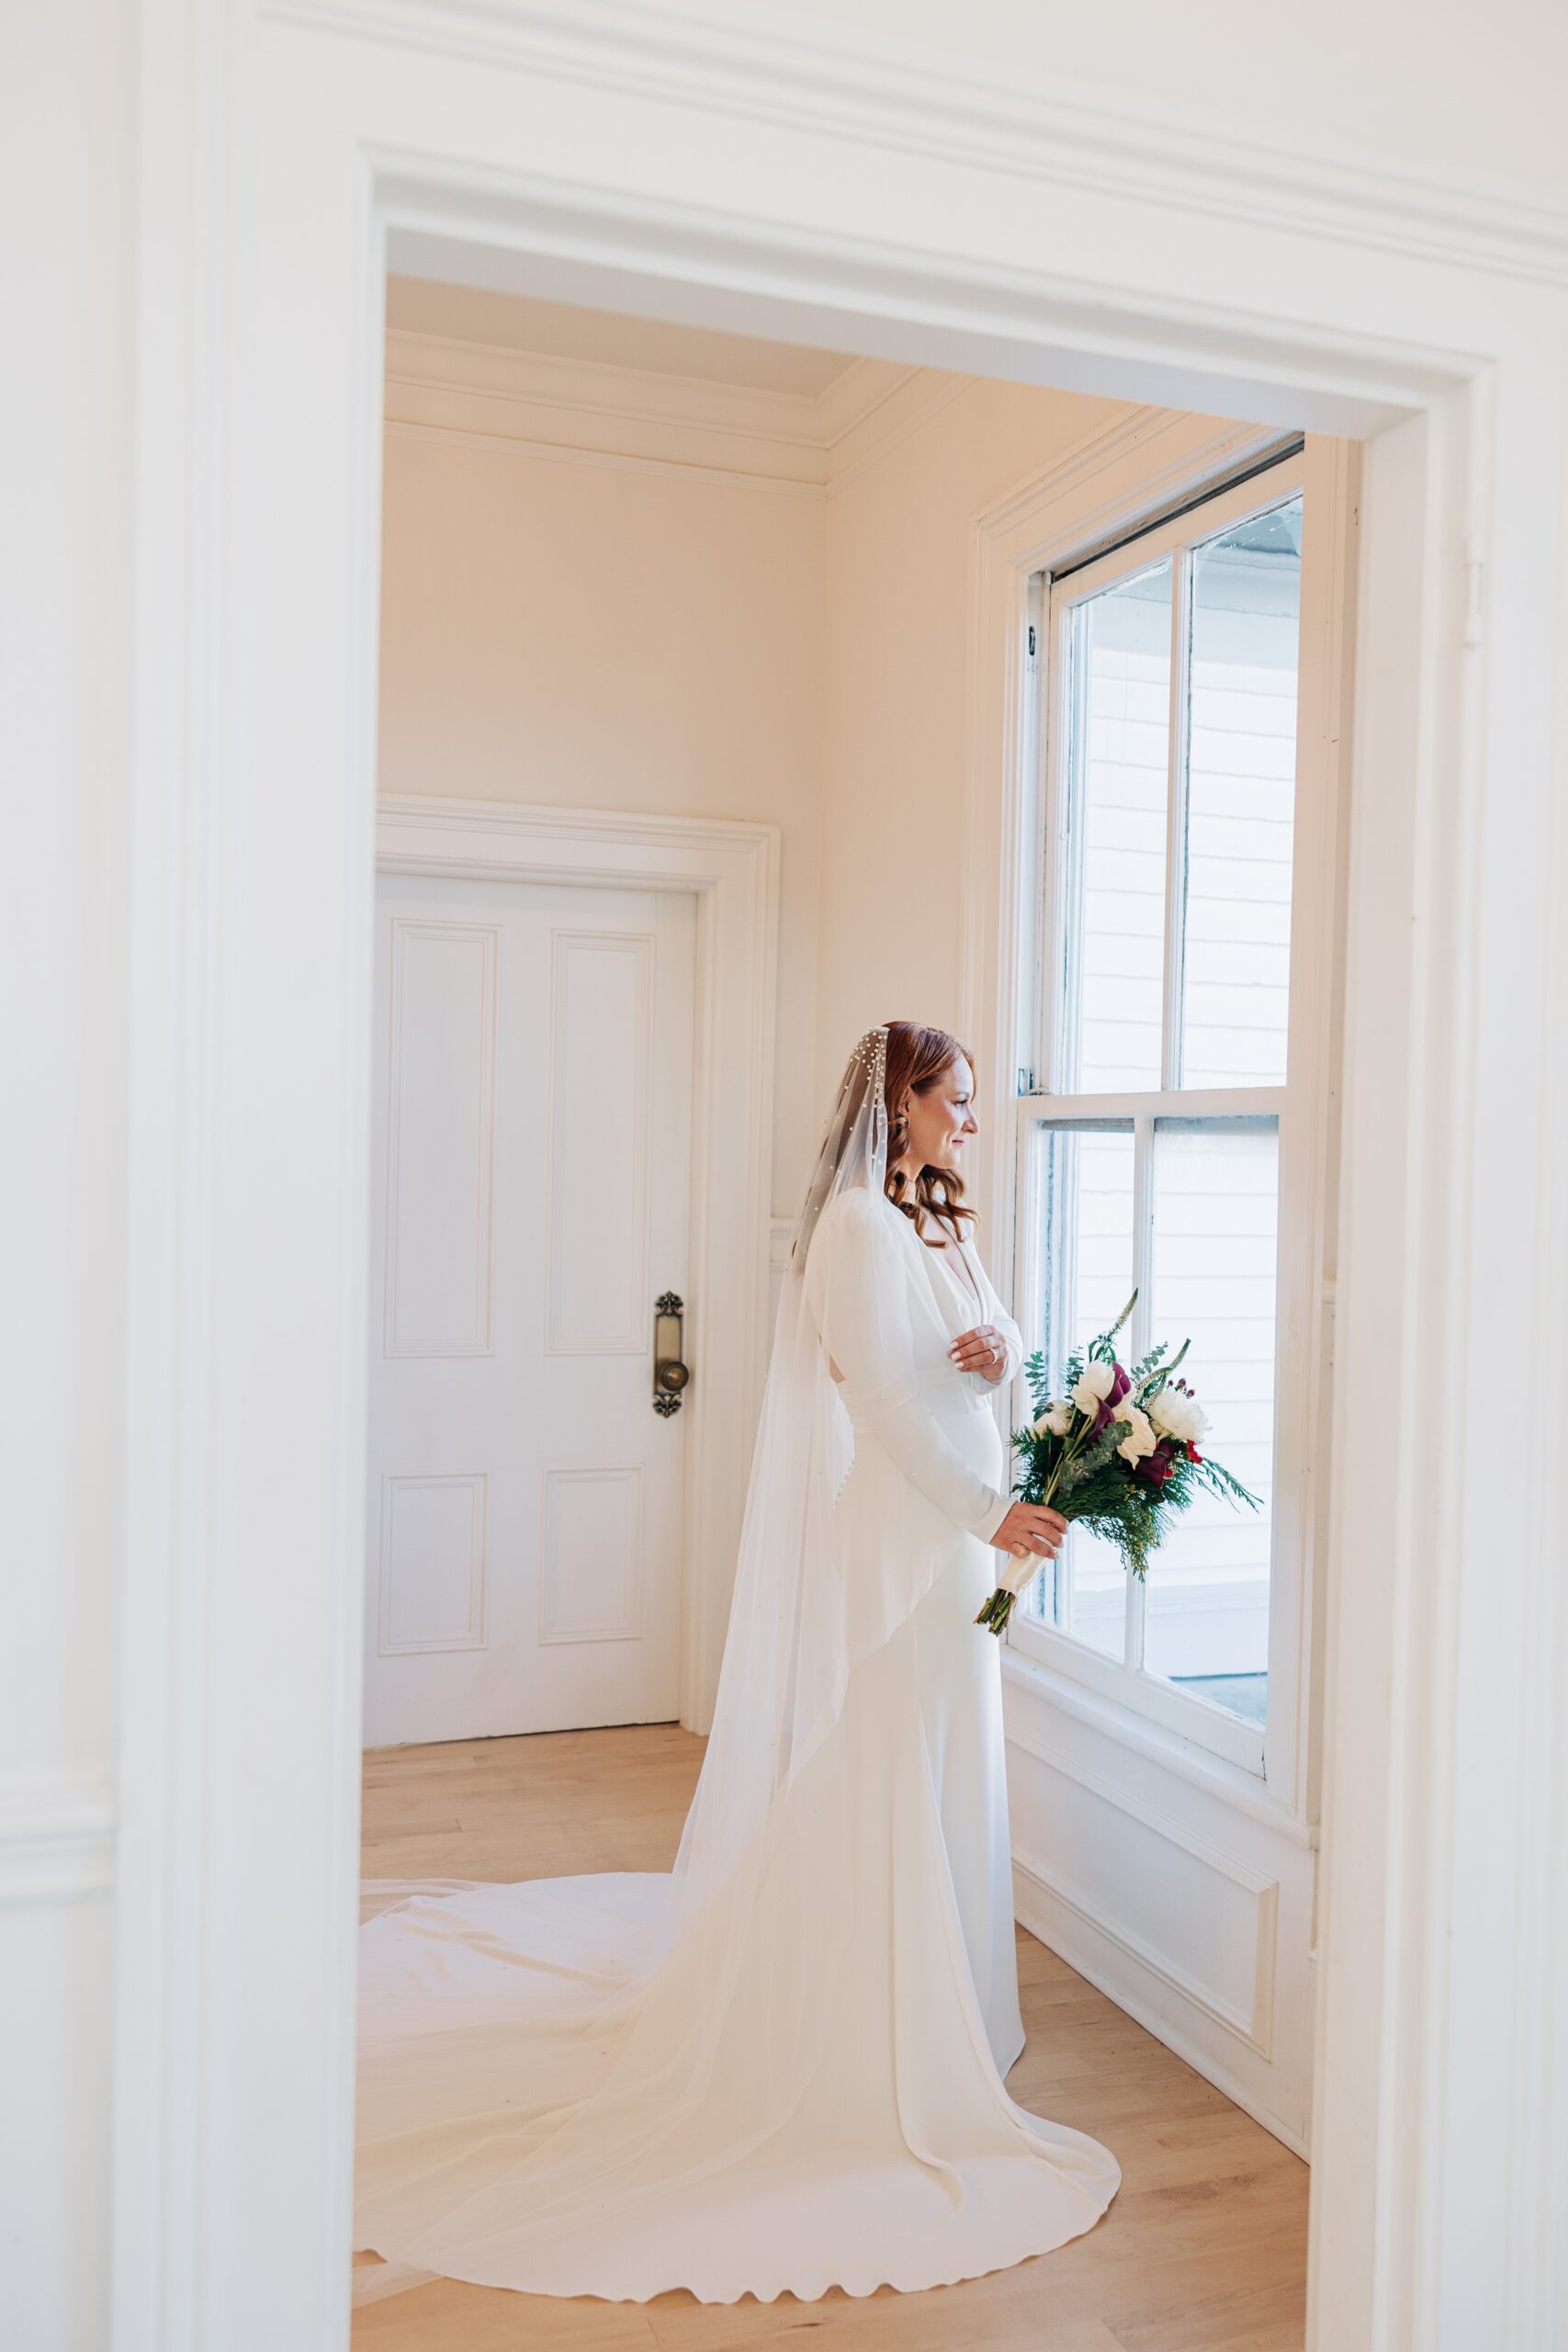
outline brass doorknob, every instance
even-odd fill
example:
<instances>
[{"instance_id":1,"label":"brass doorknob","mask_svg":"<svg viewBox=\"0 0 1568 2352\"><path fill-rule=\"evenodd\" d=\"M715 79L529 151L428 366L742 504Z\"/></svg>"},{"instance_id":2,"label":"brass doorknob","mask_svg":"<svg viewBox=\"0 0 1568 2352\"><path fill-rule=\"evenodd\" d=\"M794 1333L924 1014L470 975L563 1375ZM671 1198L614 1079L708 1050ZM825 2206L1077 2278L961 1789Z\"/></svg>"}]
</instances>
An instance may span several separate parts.
<instances>
[{"instance_id":1,"label":"brass doorknob","mask_svg":"<svg viewBox=\"0 0 1568 2352\"><path fill-rule=\"evenodd\" d=\"M691 1376L690 1368L683 1360L683 1301L673 1292L664 1293L656 1300L654 1309L653 1408L666 1419L679 1410Z\"/></svg>"}]
</instances>

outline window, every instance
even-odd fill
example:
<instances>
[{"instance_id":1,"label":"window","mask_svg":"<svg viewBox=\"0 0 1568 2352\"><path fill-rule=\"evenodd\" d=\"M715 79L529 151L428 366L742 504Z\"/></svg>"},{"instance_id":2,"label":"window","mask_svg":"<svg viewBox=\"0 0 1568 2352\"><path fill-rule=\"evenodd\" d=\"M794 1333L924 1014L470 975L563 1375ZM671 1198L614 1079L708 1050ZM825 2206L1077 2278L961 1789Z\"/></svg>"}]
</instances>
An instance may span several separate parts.
<instances>
[{"instance_id":1,"label":"window","mask_svg":"<svg viewBox=\"0 0 1568 2352\"><path fill-rule=\"evenodd\" d=\"M1267 1719L1276 1472L1275 1407L1282 1140L1291 1131L1290 995L1303 498L1300 460L1291 458L1046 586L1043 599L1044 787L1037 1056L1020 1101L1019 1295L1029 1345L1043 1348L1055 1385L1071 1350L1111 1321L1135 1286L1139 1296L1126 1350L1191 1338L1190 1377L1210 1419L1213 1451L1264 1500L1256 1516L1202 1501L1175 1525L1141 1587L1110 1549L1077 1529L1015 1613L1016 1638L1241 1762L1261 1769Z\"/></svg>"}]
</instances>

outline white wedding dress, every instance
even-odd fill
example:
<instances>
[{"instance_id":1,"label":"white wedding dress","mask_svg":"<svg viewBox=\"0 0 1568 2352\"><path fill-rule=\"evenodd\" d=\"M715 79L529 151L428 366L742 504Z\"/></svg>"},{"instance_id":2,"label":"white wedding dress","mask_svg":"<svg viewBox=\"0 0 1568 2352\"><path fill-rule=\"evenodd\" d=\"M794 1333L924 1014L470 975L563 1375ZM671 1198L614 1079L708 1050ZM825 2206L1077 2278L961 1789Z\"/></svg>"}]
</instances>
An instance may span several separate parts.
<instances>
[{"instance_id":1,"label":"white wedding dress","mask_svg":"<svg viewBox=\"0 0 1568 2352\"><path fill-rule=\"evenodd\" d=\"M716 1722L674 1874L604 1873L508 1885L369 1886L363 1930L355 2245L385 2258L355 2273L360 2301L435 2274L539 2293L640 2300L682 2287L705 2301L931 2288L1044 2253L1092 2226L1117 2190L1120 2168L1098 2142L1018 2107L1001 2079L1021 2052L998 1642L972 1623L1005 1558L983 1541L1005 1513L1004 1449L986 1382L951 1363L948 1340L983 1320L1005 1331L1013 1372L1021 1343L974 1252L931 1250L879 1189L835 1183L817 1200L792 1371L782 1310ZM791 1520L791 1478L815 1498ZM881 1347L901 1359L896 1384L882 1375ZM834 1175L850 1159L840 1121Z\"/></svg>"}]
</instances>

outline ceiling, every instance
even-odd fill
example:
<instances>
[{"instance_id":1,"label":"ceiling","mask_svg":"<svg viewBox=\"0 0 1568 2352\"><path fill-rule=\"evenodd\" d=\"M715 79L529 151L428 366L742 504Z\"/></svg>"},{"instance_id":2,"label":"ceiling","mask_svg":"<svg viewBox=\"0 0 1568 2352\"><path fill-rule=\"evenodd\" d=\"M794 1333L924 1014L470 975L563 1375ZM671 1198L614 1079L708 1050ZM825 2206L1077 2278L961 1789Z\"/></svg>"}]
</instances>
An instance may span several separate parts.
<instances>
[{"instance_id":1,"label":"ceiling","mask_svg":"<svg viewBox=\"0 0 1568 2352\"><path fill-rule=\"evenodd\" d=\"M395 274L388 281L387 328L504 348L815 400L853 364L853 356Z\"/></svg>"}]
</instances>

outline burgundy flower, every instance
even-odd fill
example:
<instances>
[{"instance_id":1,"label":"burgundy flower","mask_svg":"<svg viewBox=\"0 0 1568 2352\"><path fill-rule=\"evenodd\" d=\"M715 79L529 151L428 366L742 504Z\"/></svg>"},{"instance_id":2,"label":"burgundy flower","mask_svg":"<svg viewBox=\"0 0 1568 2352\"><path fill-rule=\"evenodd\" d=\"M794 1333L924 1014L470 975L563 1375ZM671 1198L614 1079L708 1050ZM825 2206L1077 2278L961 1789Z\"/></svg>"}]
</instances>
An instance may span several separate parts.
<instances>
[{"instance_id":1,"label":"burgundy flower","mask_svg":"<svg viewBox=\"0 0 1568 2352\"><path fill-rule=\"evenodd\" d=\"M1093 1433L1097 1436L1106 1428L1114 1416L1115 1406L1130 1392L1132 1385L1130 1376L1119 1363L1112 1363L1113 1377L1111 1390L1101 1404L1096 1418Z\"/></svg>"},{"instance_id":2,"label":"burgundy flower","mask_svg":"<svg viewBox=\"0 0 1568 2352\"><path fill-rule=\"evenodd\" d=\"M1154 1487L1160 1487L1171 1476L1174 1467L1173 1456L1162 1447L1133 1464L1133 1476Z\"/></svg>"}]
</instances>

